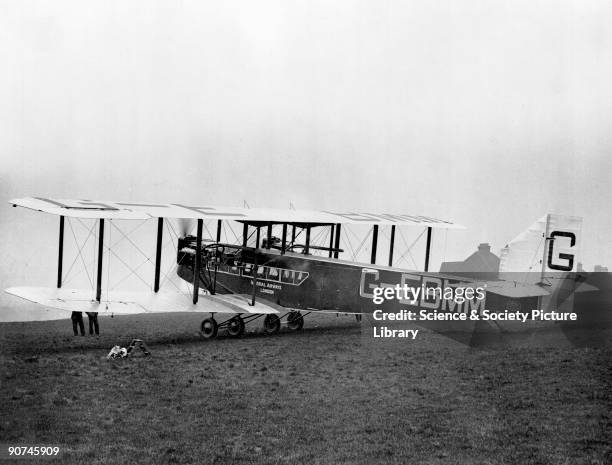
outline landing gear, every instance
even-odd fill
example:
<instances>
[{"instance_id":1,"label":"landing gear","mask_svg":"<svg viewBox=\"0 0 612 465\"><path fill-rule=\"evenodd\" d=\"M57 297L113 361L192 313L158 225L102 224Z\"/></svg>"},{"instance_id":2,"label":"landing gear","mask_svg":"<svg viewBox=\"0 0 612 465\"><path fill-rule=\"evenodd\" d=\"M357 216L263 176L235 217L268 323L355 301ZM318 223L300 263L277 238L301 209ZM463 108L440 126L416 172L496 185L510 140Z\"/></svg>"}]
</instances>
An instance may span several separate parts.
<instances>
[{"instance_id":1,"label":"landing gear","mask_svg":"<svg viewBox=\"0 0 612 465\"><path fill-rule=\"evenodd\" d=\"M248 314L244 315L236 314L232 317L219 323L215 320L213 316L202 321L201 326L201 333L205 339L212 339L216 338L220 329L223 335L227 329L227 335L234 338L238 338L244 334L246 323L264 316L263 329L265 334L270 335L278 333L281 328L281 319L285 319L285 315L280 316L275 314ZM304 324L304 319L310 312L303 314L299 311L293 310L286 314L287 328L291 331L297 331L302 329Z\"/></svg>"},{"instance_id":2,"label":"landing gear","mask_svg":"<svg viewBox=\"0 0 612 465\"><path fill-rule=\"evenodd\" d=\"M232 318L227 322L227 330L228 334L232 337L238 337L244 334L245 330L245 322L240 316L236 316Z\"/></svg>"},{"instance_id":3,"label":"landing gear","mask_svg":"<svg viewBox=\"0 0 612 465\"><path fill-rule=\"evenodd\" d=\"M304 319L299 311L290 311L287 317L287 328L293 331L302 330L304 323Z\"/></svg>"},{"instance_id":4,"label":"landing gear","mask_svg":"<svg viewBox=\"0 0 612 465\"><path fill-rule=\"evenodd\" d=\"M357 322L361 322L362 318L362 315L361 314L357 314L355 315L356 319Z\"/></svg>"},{"instance_id":5,"label":"landing gear","mask_svg":"<svg viewBox=\"0 0 612 465\"><path fill-rule=\"evenodd\" d=\"M264 319L264 332L267 334L274 334L279 332L281 325L280 319L277 315L273 314L268 314Z\"/></svg>"},{"instance_id":6,"label":"landing gear","mask_svg":"<svg viewBox=\"0 0 612 465\"><path fill-rule=\"evenodd\" d=\"M214 318L208 318L203 320L201 324L201 331L205 339L212 339L217 336L218 328L218 324Z\"/></svg>"}]
</instances>

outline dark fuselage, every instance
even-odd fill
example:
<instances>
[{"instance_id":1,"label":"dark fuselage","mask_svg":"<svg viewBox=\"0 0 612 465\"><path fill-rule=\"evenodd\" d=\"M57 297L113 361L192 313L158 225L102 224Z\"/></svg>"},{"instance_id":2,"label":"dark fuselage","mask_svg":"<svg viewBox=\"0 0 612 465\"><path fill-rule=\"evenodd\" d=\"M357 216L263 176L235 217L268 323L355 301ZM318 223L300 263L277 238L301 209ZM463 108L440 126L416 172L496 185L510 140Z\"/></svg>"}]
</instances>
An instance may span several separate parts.
<instances>
[{"instance_id":1,"label":"dark fuselage","mask_svg":"<svg viewBox=\"0 0 612 465\"><path fill-rule=\"evenodd\" d=\"M414 301L391 299L378 304L373 302L373 290L377 287L409 286L416 287L442 287L464 285L476 286L474 281L432 273L418 272L376 265L363 264L311 255L291 253L281 254L277 250L261 249L246 249L240 251L240 257L228 260L224 254L212 255L202 260L200 287L221 294L230 293L252 295L254 285L256 300L263 300L288 308L303 310L327 310L351 313L371 313L375 310L394 311L407 307L424 308L433 311L467 312L484 309L487 298L495 300L501 297L488 292L484 299L475 299L459 304L442 299L422 297ZM189 282L193 282L193 264L183 260L178 269L179 276Z\"/></svg>"}]
</instances>

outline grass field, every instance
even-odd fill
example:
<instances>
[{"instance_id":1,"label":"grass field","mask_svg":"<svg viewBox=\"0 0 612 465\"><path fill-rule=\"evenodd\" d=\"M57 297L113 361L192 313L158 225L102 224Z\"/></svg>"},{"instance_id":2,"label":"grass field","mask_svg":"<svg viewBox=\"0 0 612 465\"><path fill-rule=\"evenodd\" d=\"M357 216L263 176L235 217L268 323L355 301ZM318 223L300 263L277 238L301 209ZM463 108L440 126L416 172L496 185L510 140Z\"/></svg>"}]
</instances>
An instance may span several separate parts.
<instances>
[{"instance_id":1,"label":"grass field","mask_svg":"<svg viewBox=\"0 0 612 465\"><path fill-rule=\"evenodd\" d=\"M423 333L415 340L376 345L365 343L359 324L349 317L319 316L307 320L304 331L268 337L254 330L241 339L201 340L197 330L201 316L190 314L100 318L101 337L73 337L70 320L48 322L0 323L2 353L0 441L4 446L54 444L63 448L56 463L127 464L141 463L404 464L611 464L612 456L612 348L576 348L551 341L548 348L536 343L495 350L473 349L436 333ZM146 340L153 354L147 358L139 352L129 359L107 361L105 356L114 344L127 345L133 336Z\"/></svg>"}]
</instances>

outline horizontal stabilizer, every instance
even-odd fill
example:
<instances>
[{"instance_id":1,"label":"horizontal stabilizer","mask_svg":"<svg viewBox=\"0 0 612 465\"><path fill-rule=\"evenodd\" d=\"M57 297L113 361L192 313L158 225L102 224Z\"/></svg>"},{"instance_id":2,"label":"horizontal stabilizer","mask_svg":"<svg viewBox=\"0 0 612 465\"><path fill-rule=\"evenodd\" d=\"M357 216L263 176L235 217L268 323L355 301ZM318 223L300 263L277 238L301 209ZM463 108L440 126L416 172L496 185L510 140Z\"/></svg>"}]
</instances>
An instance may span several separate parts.
<instances>
[{"instance_id":1,"label":"horizontal stabilizer","mask_svg":"<svg viewBox=\"0 0 612 465\"><path fill-rule=\"evenodd\" d=\"M534 284L519 283L510 281L486 281L486 290L505 297L512 298L538 297L550 295L550 292L541 286Z\"/></svg>"}]
</instances>

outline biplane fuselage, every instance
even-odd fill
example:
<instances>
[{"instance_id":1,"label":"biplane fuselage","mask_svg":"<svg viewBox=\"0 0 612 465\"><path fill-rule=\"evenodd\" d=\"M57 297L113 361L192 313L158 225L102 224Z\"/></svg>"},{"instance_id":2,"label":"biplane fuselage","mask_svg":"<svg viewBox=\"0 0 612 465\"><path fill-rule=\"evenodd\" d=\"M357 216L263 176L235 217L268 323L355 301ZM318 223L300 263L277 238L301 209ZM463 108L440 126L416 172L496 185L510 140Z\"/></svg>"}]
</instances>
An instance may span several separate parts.
<instances>
[{"instance_id":1,"label":"biplane fuselage","mask_svg":"<svg viewBox=\"0 0 612 465\"><path fill-rule=\"evenodd\" d=\"M415 300L388 299L381 303L373 302L373 290L378 287L409 286L413 288L454 288L460 286L476 286L478 282L465 278L407 270L372 264L355 263L337 259L291 252L282 254L278 251L267 249L234 249L228 255L225 251L232 245L222 245L224 252L214 253L203 259L200 283L201 288L217 294L237 294L249 296L258 301L262 300L287 309L310 311L322 310L349 313L371 314L377 309L388 311L398 311L402 308L425 309L432 312L461 312L480 311L491 305L501 308L511 300L492 292L484 292L484 298L474 298L460 303L423 294ZM194 282L193 259L179 252L177 274L188 283ZM524 308L537 304L537 298L514 299Z\"/></svg>"}]
</instances>

